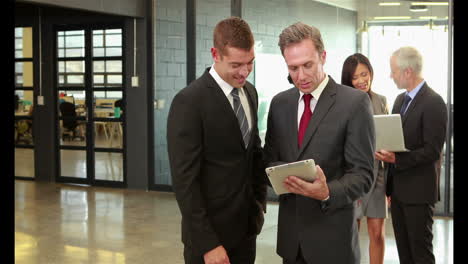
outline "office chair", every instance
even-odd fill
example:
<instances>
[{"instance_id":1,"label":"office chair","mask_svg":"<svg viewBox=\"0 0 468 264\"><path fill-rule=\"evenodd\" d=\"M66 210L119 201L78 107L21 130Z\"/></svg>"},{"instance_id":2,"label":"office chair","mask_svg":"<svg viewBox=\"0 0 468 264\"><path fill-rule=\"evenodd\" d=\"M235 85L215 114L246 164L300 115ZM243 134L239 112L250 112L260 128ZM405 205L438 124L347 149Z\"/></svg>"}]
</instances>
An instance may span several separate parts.
<instances>
[{"instance_id":1,"label":"office chair","mask_svg":"<svg viewBox=\"0 0 468 264\"><path fill-rule=\"evenodd\" d=\"M21 142L24 144L33 144L32 129L32 124L31 120L27 120L21 119L23 120L15 120L15 144L20 144Z\"/></svg>"},{"instance_id":2,"label":"office chair","mask_svg":"<svg viewBox=\"0 0 468 264\"><path fill-rule=\"evenodd\" d=\"M119 107L123 112L124 108L123 100L121 99L117 100L114 102L114 108L117 107Z\"/></svg>"},{"instance_id":3,"label":"office chair","mask_svg":"<svg viewBox=\"0 0 468 264\"><path fill-rule=\"evenodd\" d=\"M111 122L111 128L110 132L111 136L110 135L111 140L110 144L111 148L112 146L114 135L117 135L118 139L117 143L119 147L122 147L122 142L123 130L122 125L119 121L117 125L117 123L113 122L112 124ZM114 101L114 108L119 107L123 112L124 108L123 100L121 99Z\"/></svg>"},{"instance_id":4,"label":"office chair","mask_svg":"<svg viewBox=\"0 0 468 264\"><path fill-rule=\"evenodd\" d=\"M76 118L77 116L75 106L74 104L66 101L65 101L60 104L59 108L61 113L62 119L62 125L64 129L62 132L62 140L66 141L65 140L66 137L70 138L70 133L72 139L77 138L81 139L84 138L76 133L76 128L77 128L79 124Z\"/></svg>"}]
</instances>

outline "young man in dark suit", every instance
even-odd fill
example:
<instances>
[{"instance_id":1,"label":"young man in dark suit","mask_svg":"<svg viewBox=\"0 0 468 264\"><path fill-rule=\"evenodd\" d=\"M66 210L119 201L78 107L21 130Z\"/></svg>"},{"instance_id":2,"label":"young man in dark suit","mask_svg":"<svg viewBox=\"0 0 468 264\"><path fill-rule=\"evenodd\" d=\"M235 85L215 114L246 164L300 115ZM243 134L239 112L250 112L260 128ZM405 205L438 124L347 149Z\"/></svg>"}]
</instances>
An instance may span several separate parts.
<instances>
[{"instance_id":1,"label":"young man in dark suit","mask_svg":"<svg viewBox=\"0 0 468 264\"><path fill-rule=\"evenodd\" d=\"M265 156L270 165L293 162L306 159L315 159L318 178L312 183L304 181L294 176L289 176L284 184L291 193L280 195L277 247L277 253L282 257L285 264L323 263L336 264L360 264L360 254L357 224L354 212L354 202L369 191L373 181L375 135L370 98L365 92L338 84L324 72L326 54L320 32L317 28L299 22L284 29L279 38L279 45L295 87L278 94L272 99L269 112L265 146Z\"/></svg>"},{"instance_id":2,"label":"young man in dark suit","mask_svg":"<svg viewBox=\"0 0 468 264\"><path fill-rule=\"evenodd\" d=\"M396 98L392 112L394 114L401 114L405 145L409 152L401 152L395 153L380 149L376 154L377 159L391 164L388 174L387 194L391 196L391 215L400 262L404 264L423 263L428 264L435 263L432 241L433 237L432 229L434 210L434 205L439 199L439 183L438 164L445 139L447 124L447 113L446 106L441 96L431 89L421 75L422 65L422 55L413 47L402 47L394 52L390 58L391 76L398 88L407 90Z\"/></svg>"},{"instance_id":3,"label":"young man in dark suit","mask_svg":"<svg viewBox=\"0 0 468 264\"><path fill-rule=\"evenodd\" d=\"M248 24L240 18L232 17L218 23L214 30L214 46L211 50L214 63L202 76L180 91L175 97L170 108L167 126L168 151L174 190L182 216L182 237L185 263L226 264L224 263L238 264L254 263L256 250L256 237L263 225L263 215L266 210L266 176L257 124L258 95L253 85L245 81L252 70L254 58L254 39Z\"/></svg>"}]
</instances>

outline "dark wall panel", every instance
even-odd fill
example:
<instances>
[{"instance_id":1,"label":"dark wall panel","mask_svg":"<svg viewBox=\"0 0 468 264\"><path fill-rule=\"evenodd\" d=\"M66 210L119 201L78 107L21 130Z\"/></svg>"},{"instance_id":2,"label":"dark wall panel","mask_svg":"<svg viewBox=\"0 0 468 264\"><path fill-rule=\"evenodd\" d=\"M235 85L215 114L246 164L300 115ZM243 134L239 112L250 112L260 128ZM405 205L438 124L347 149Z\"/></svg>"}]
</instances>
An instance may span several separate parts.
<instances>
[{"instance_id":1,"label":"dark wall panel","mask_svg":"<svg viewBox=\"0 0 468 264\"><path fill-rule=\"evenodd\" d=\"M83 10L118 15L136 17L145 17L145 0L22 0L16 2L21 2L25 3L46 5Z\"/></svg>"}]
</instances>

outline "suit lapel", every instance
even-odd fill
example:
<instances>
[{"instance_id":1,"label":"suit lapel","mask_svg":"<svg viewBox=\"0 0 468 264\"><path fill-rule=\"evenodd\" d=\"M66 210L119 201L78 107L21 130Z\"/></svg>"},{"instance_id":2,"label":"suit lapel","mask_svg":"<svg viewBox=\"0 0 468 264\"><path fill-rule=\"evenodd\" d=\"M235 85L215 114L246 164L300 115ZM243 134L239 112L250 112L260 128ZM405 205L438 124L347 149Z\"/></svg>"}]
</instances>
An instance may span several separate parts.
<instances>
[{"instance_id":1,"label":"suit lapel","mask_svg":"<svg viewBox=\"0 0 468 264\"><path fill-rule=\"evenodd\" d=\"M373 114L375 115L382 114L383 111L382 111L384 107L383 102L379 96L371 91L370 90L371 99Z\"/></svg>"},{"instance_id":2,"label":"suit lapel","mask_svg":"<svg viewBox=\"0 0 468 264\"><path fill-rule=\"evenodd\" d=\"M411 102L408 108L402 118L402 124L404 124L414 108L418 103L418 101L420 101L427 89L427 85L425 82L424 84Z\"/></svg>"},{"instance_id":3,"label":"suit lapel","mask_svg":"<svg viewBox=\"0 0 468 264\"><path fill-rule=\"evenodd\" d=\"M291 153L294 153L294 156L297 156L299 152L298 145L298 112L299 98L300 94L298 89L296 86L292 92L293 95L289 97L289 101L286 104L287 106L285 115L292 118L289 119L287 126L289 132L286 140L290 141L286 144L291 147Z\"/></svg>"},{"instance_id":4,"label":"suit lapel","mask_svg":"<svg viewBox=\"0 0 468 264\"><path fill-rule=\"evenodd\" d=\"M400 114L400 110L403 103L404 93L399 95L398 95L396 99L395 98L395 102L392 110L392 114Z\"/></svg>"},{"instance_id":5,"label":"suit lapel","mask_svg":"<svg viewBox=\"0 0 468 264\"><path fill-rule=\"evenodd\" d=\"M252 141L254 137L253 138L252 133L254 133L254 128L256 125L258 121L257 118L257 108L258 102L255 100L254 91L250 89L250 86L246 85L243 88L247 96L248 101L250 109L250 114L252 122L252 126L250 128L251 132L250 130L251 135L250 137L248 147L252 146ZM240 132L240 127L239 130Z\"/></svg>"},{"instance_id":6,"label":"suit lapel","mask_svg":"<svg viewBox=\"0 0 468 264\"><path fill-rule=\"evenodd\" d=\"M306 148L309 142L317 130L321 122L335 102L336 84L330 76L328 83L321 94L313 113L312 117L309 123L305 133L303 141L298 153L298 158ZM297 145L297 134L296 136L296 147ZM297 106L296 108L296 114L297 112Z\"/></svg>"},{"instance_id":7,"label":"suit lapel","mask_svg":"<svg viewBox=\"0 0 468 264\"><path fill-rule=\"evenodd\" d=\"M241 131L239 125L238 120L234 112L231 104L219 85L216 82L209 72L210 68L208 68L202 77L206 81L207 86L210 90L210 92L213 96L213 100L211 103L218 105L215 108L217 112L216 115L220 118L226 118L230 119L230 122L235 122L237 129L238 127L237 131L233 131L233 133L236 133L240 144L245 148L245 144L243 140Z\"/></svg>"}]
</instances>

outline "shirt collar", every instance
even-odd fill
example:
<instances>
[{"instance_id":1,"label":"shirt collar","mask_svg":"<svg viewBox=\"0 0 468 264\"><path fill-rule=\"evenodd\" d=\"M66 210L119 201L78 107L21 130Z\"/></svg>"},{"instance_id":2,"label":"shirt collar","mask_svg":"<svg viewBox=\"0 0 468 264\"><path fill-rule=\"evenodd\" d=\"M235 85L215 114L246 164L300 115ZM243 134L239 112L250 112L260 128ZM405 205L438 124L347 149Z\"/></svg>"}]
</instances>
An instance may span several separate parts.
<instances>
[{"instance_id":1,"label":"shirt collar","mask_svg":"<svg viewBox=\"0 0 468 264\"><path fill-rule=\"evenodd\" d=\"M328 83L329 79L329 77L327 74L326 77L324 79L315 90L311 92L312 95L314 99L318 100L321 94ZM301 90L299 90L300 94L299 98L299 102L301 101L304 94Z\"/></svg>"},{"instance_id":2,"label":"shirt collar","mask_svg":"<svg viewBox=\"0 0 468 264\"><path fill-rule=\"evenodd\" d=\"M416 88L409 92L407 92L405 93L411 97L411 100L413 100L417 94L424 84L425 82L425 80L424 80L420 82Z\"/></svg>"},{"instance_id":3,"label":"shirt collar","mask_svg":"<svg viewBox=\"0 0 468 264\"><path fill-rule=\"evenodd\" d=\"M210 69L209 72L212 76L216 82L220 87L226 96L229 96L234 87L232 86L222 79L216 71L213 64ZM243 89L239 89L239 93L243 93Z\"/></svg>"}]
</instances>

